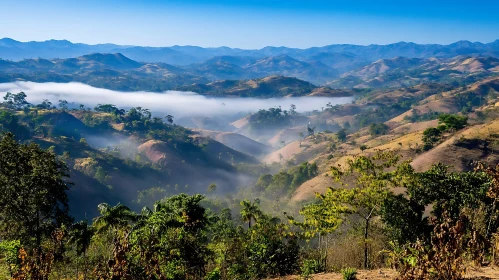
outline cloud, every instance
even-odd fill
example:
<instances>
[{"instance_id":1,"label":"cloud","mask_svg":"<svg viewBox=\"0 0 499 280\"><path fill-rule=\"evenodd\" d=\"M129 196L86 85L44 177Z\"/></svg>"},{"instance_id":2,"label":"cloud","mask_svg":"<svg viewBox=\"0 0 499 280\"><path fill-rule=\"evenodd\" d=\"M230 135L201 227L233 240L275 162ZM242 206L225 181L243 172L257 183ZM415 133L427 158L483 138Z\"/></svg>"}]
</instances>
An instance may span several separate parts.
<instances>
[{"instance_id":1,"label":"cloud","mask_svg":"<svg viewBox=\"0 0 499 280\"><path fill-rule=\"evenodd\" d=\"M141 107L150 109L154 113L171 114L177 117L190 116L213 116L228 115L243 112L254 112L260 109L266 109L279 106L287 109L292 104L297 105L297 111L306 111L319 110L329 102L333 104L341 104L351 102L351 97L332 98L328 97L293 97L264 99L250 98L235 98L207 97L191 92L167 91L163 93L139 92L123 92L93 87L82 83L44 83L24 82L0 83L0 92L3 96L7 92L15 93L23 91L27 94L29 103L39 104L43 99L47 99L57 105L58 100L64 99L77 105L82 104L88 107L93 107L98 104L113 104L121 108Z\"/></svg>"}]
</instances>

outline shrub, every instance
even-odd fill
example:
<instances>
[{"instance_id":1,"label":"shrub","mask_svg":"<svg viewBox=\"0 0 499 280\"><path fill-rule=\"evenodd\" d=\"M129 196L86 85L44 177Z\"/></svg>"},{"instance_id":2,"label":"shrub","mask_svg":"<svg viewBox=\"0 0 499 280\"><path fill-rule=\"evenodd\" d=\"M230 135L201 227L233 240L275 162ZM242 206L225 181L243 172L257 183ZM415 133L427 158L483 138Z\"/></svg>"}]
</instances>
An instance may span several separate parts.
<instances>
[{"instance_id":1,"label":"shrub","mask_svg":"<svg viewBox=\"0 0 499 280\"><path fill-rule=\"evenodd\" d=\"M467 124L467 120L469 119L465 116L462 116L450 114L443 114L438 117L438 119L440 124L444 124L447 129L451 129L458 130L464 128Z\"/></svg>"},{"instance_id":2,"label":"shrub","mask_svg":"<svg viewBox=\"0 0 499 280\"><path fill-rule=\"evenodd\" d=\"M342 142L344 142L345 141L347 137L347 133L345 129L340 129L342 130L339 130L336 134L337 139Z\"/></svg>"},{"instance_id":3,"label":"shrub","mask_svg":"<svg viewBox=\"0 0 499 280\"><path fill-rule=\"evenodd\" d=\"M218 280L222 279L221 272L219 268L215 268L215 269L211 271L205 276L205 280Z\"/></svg>"},{"instance_id":4,"label":"shrub","mask_svg":"<svg viewBox=\"0 0 499 280\"><path fill-rule=\"evenodd\" d=\"M344 280L353 280L357 279L357 270L354 268L347 268L349 267L342 269L341 271Z\"/></svg>"},{"instance_id":5,"label":"shrub","mask_svg":"<svg viewBox=\"0 0 499 280\"><path fill-rule=\"evenodd\" d=\"M301 275L302 279L311 279L311 275L325 271L324 267L320 261L316 259L307 259L302 262L301 268L300 266Z\"/></svg>"},{"instance_id":6,"label":"shrub","mask_svg":"<svg viewBox=\"0 0 499 280\"><path fill-rule=\"evenodd\" d=\"M378 123L374 124L374 123L370 125L369 130L371 136L375 136L384 135L389 131L389 127L383 123Z\"/></svg>"}]
</instances>

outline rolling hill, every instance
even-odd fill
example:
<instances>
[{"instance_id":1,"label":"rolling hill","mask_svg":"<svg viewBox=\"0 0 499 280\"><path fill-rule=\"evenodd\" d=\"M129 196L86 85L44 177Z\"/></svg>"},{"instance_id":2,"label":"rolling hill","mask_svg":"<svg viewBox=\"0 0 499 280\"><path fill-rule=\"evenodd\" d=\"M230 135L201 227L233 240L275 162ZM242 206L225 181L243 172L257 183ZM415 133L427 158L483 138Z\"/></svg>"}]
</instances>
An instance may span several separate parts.
<instances>
[{"instance_id":1,"label":"rolling hill","mask_svg":"<svg viewBox=\"0 0 499 280\"><path fill-rule=\"evenodd\" d=\"M195 84L177 88L183 91L190 91L205 95L224 96L255 97L267 97L300 96L326 96L335 97L352 96L353 92L346 90L336 90L326 87L322 87L316 86L308 82L295 78L280 76L269 76L269 77L247 80L224 80L216 81L205 84Z\"/></svg>"}]
</instances>

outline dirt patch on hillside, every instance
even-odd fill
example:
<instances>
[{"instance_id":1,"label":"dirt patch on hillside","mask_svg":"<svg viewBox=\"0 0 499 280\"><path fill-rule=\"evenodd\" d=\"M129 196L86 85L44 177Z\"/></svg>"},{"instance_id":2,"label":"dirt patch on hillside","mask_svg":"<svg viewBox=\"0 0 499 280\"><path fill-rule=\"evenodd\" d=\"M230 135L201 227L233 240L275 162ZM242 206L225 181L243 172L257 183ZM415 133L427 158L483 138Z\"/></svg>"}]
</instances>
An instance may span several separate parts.
<instances>
[{"instance_id":1,"label":"dirt patch on hillside","mask_svg":"<svg viewBox=\"0 0 499 280\"><path fill-rule=\"evenodd\" d=\"M333 179L325 174L322 174L312 179L307 181L297 188L291 200L295 202L300 201L306 201L314 198L316 192L323 193L327 190L328 186L332 186L334 182Z\"/></svg>"},{"instance_id":2,"label":"dirt patch on hillside","mask_svg":"<svg viewBox=\"0 0 499 280\"><path fill-rule=\"evenodd\" d=\"M161 141L153 140L149 140L138 147L138 151L141 153L144 153L149 160L154 163L160 163L164 164L168 163L177 162L181 160L172 153L170 148L167 143Z\"/></svg>"},{"instance_id":3,"label":"dirt patch on hillside","mask_svg":"<svg viewBox=\"0 0 499 280\"><path fill-rule=\"evenodd\" d=\"M238 129L240 129L248 125L249 121L249 117L245 117L243 118L238 120L231 123L232 126Z\"/></svg>"},{"instance_id":4,"label":"dirt patch on hillside","mask_svg":"<svg viewBox=\"0 0 499 280\"><path fill-rule=\"evenodd\" d=\"M432 112L449 113L453 113L457 112L459 108L456 105L453 100L445 99L440 99L438 100L433 100L421 105L416 106L412 109L388 121L388 123L393 122L399 122L403 121L405 116L409 117L413 115L412 110L417 110L420 114L424 114Z\"/></svg>"},{"instance_id":5,"label":"dirt patch on hillside","mask_svg":"<svg viewBox=\"0 0 499 280\"><path fill-rule=\"evenodd\" d=\"M413 123L409 123L399 126L393 130L394 133L399 134L406 133L410 133L418 131L423 131L428 128L431 127L436 127L438 124L438 120L431 120L429 121L419 122Z\"/></svg>"},{"instance_id":6,"label":"dirt patch on hillside","mask_svg":"<svg viewBox=\"0 0 499 280\"><path fill-rule=\"evenodd\" d=\"M208 137L229 147L240 152L244 153L249 155L256 156L262 155L271 152L271 147L256 141L252 139L237 133L228 132L224 132L205 130L200 129L196 130L193 130L203 136Z\"/></svg>"},{"instance_id":7,"label":"dirt patch on hillside","mask_svg":"<svg viewBox=\"0 0 499 280\"><path fill-rule=\"evenodd\" d=\"M288 160L302 151L303 151L304 147L300 145L301 144L297 141L291 143L280 149L266 156L262 161L262 162L267 163L279 162Z\"/></svg>"},{"instance_id":8,"label":"dirt patch on hillside","mask_svg":"<svg viewBox=\"0 0 499 280\"><path fill-rule=\"evenodd\" d=\"M303 135L307 135L307 130L306 126L298 126L300 127L296 127L284 129L280 131L273 137L268 141L269 144L275 146L281 144L281 141L284 141L286 143L290 142L295 141L301 138L300 133L303 133Z\"/></svg>"}]
</instances>

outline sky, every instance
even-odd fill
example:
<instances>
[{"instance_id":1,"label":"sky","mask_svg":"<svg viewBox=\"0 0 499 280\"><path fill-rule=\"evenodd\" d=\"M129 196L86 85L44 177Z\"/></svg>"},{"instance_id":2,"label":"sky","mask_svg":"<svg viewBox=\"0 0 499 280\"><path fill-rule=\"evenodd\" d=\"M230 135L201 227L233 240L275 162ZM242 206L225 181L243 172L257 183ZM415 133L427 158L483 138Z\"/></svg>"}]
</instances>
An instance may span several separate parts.
<instances>
[{"instance_id":1,"label":"sky","mask_svg":"<svg viewBox=\"0 0 499 280\"><path fill-rule=\"evenodd\" d=\"M489 42L499 39L499 0L418 0L346 0L342 1L326 0L121 0L0 0L0 37L7 37L22 41L42 41L50 39L63 39L86 44L111 43L126 45L155 46L192 45L207 47L227 46L248 49L261 48L267 46L282 46L304 48L334 44L387 44L403 41L446 44L461 40Z\"/></svg>"}]
</instances>

